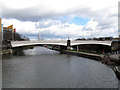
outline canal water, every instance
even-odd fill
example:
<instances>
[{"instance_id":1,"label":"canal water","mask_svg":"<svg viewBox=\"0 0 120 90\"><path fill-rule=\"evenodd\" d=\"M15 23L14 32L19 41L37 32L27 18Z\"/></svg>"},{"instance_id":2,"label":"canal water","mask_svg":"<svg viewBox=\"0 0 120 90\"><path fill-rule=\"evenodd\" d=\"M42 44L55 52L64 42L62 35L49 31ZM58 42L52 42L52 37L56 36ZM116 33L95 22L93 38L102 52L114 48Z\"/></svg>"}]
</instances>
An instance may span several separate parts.
<instances>
[{"instance_id":1,"label":"canal water","mask_svg":"<svg viewBox=\"0 0 120 90\"><path fill-rule=\"evenodd\" d=\"M59 52L45 48L41 47L36 47L32 49L25 50L16 55L4 55L3 58L3 64L2 68L3 72L2 82L3 88L117 88L118 86L118 80L115 75L113 71L109 66L105 65L100 62L94 60L76 56L71 55L61 54Z\"/></svg>"}]
</instances>

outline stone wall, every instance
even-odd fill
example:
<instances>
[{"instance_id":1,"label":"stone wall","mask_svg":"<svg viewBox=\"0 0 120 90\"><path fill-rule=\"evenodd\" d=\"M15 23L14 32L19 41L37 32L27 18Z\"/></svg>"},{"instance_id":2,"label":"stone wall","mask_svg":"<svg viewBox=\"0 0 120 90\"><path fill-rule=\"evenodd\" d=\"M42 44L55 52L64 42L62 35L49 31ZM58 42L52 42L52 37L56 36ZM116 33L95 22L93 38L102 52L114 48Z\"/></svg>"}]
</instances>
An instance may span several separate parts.
<instances>
[{"instance_id":1,"label":"stone wall","mask_svg":"<svg viewBox=\"0 0 120 90\"><path fill-rule=\"evenodd\" d=\"M112 44L112 51L120 51L120 41L113 41Z\"/></svg>"}]
</instances>

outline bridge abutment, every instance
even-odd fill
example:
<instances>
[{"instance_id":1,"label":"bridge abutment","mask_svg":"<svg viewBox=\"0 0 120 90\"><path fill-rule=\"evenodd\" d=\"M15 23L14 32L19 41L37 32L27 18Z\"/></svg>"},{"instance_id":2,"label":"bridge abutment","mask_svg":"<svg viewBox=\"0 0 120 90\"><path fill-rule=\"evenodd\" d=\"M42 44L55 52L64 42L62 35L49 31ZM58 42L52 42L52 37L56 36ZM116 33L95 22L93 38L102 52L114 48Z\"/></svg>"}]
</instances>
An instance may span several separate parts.
<instances>
[{"instance_id":1,"label":"bridge abutment","mask_svg":"<svg viewBox=\"0 0 120 90\"><path fill-rule=\"evenodd\" d=\"M112 45L112 51L120 51L120 41L113 41L111 47Z\"/></svg>"}]
</instances>

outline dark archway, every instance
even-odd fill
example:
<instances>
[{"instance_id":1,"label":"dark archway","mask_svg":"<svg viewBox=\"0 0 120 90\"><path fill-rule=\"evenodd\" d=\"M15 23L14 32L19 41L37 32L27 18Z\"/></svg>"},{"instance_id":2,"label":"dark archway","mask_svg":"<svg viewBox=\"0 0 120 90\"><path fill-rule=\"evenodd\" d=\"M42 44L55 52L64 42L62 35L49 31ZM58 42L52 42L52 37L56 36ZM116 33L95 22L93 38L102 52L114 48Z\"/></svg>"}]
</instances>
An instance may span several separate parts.
<instances>
[{"instance_id":1,"label":"dark archway","mask_svg":"<svg viewBox=\"0 0 120 90\"><path fill-rule=\"evenodd\" d=\"M99 44L82 44L80 45L76 45L72 46L74 50L79 51L92 52L98 53L102 53L105 52L106 53L111 52L111 46ZM79 50L77 50L77 49L78 49Z\"/></svg>"}]
</instances>

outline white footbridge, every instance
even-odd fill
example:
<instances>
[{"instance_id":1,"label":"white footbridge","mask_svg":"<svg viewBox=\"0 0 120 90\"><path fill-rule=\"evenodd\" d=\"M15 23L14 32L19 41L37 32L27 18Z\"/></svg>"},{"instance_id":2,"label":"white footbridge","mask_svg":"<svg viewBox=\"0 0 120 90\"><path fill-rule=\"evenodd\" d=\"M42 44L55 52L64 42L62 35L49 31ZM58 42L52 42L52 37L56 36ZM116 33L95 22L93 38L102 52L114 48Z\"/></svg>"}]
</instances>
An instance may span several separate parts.
<instances>
[{"instance_id":1,"label":"white footbridge","mask_svg":"<svg viewBox=\"0 0 120 90\"><path fill-rule=\"evenodd\" d=\"M18 47L26 46L35 45L58 45L67 46L67 40L43 40L37 41L38 40L34 41L11 41L11 45L13 48ZM112 41L103 41L89 40L83 40L85 41L82 40L80 41L71 41L71 46L79 45L86 44L99 44L104 45L111 46Z\"/></svg>"}]
</instances>

